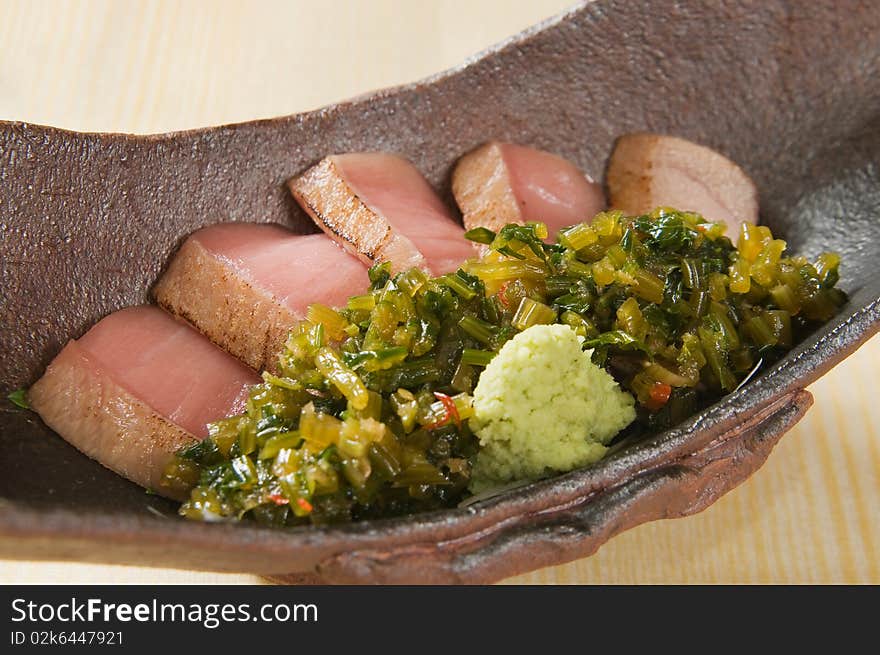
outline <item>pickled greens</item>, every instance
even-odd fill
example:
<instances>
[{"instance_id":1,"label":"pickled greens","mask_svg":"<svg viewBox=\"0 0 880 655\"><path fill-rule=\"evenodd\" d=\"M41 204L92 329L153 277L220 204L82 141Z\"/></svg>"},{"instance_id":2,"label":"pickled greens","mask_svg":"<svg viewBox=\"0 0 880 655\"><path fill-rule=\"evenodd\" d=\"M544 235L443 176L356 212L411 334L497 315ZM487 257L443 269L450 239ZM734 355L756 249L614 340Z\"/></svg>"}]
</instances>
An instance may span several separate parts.
<instances>
[{"instance_id":1,"label":"pickled greens","mask_svg":"<svg viewBox=\"0 0 880 655\"><path fill-rule=\"evenodd\" d=\"M487 252L463 263L455 273L432 278L416 268L392 276L387 262L370 269L371 287L339 309L313 304L303 321L291 331L277 371L251 390L245 414L213 423L207 440L180 451L165 473L164 486L190 495L180 513L198 520L252 519L273 525L318 524L404 514L452 506L466 498L480 446L470 424L474 414L473 392L482 372L512 337L536 325L565 324L575 332L583 349L634 399L637 420L625 432L647 434L669 427L733 390L760 366L766 366L838 311L847 297L837 286L840 257L826 252L813 261L786 253L786 245L765 226L743 225L741 233L728 239L723 227L694 214L661 207L648 215L626 216L616 211L601 212L590 221L563 229L550 244L544 224L508 225L496 233L481 227L466 234Z\"/></svg>"}]
</instances>

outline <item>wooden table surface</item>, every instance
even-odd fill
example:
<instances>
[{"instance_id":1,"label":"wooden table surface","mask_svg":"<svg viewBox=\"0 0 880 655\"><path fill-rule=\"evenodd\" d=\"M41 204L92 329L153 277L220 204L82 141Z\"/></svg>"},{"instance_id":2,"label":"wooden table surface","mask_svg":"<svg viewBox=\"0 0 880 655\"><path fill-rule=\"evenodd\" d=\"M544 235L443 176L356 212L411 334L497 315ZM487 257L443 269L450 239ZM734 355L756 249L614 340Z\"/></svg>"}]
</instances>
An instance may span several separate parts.
<instances>
[{"instance_id":1,"label":"wooden table surface","mask_svg":"<svg viewBox=\"0 0 880 655\"><path fill-rule=\"evenodd\" d=\"M147 133L191 128L299 112L385 86L411 81L457 64L478 51L570 6L570 0L341 0L140 2L133 0L0 0L0 117L81 130ZM760 471L703 513L691 518L646 524L612 540L590 558L512 578L512 583L880 583L880 404L874 397L880 389L880 337L876 336L857 353L811 387L816 403L804 420L786 435ZM0 561L0 583L261 583L259 577L161 569L57 563Z\"/></svg>"}]
</instances>

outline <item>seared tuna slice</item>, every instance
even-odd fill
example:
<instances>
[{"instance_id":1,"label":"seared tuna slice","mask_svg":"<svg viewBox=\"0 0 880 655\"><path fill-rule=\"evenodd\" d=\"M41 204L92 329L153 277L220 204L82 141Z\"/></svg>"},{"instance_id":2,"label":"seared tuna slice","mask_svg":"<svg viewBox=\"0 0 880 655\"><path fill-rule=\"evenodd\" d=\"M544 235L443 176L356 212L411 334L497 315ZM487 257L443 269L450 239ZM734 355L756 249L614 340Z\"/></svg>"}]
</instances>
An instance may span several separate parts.
<instances>
[{"instance_id":1,"label":"seared tuna slice","mask_svg":"<svg viewBox=\"0 0 880 655\"><path fill-rule=\"evenodd\" d=\"M369 283L366 268L323 234L297 235L279 226L266 224L226 223L200 229L187 239L154 290L157 301L170 312L186 319L218 345L256 370L275 371L289 331L304 316L308 305L315 302L333 306L344 305L348 297L365 291Z\"/></svg>"},{"instance_id":2,"label":"seared tuna slice","mask_svg":"<svg viewBox=\"0 0 880 655\"><path fill-rule=\"evenodd\" d=\"M394 273L416 266L437 275L453 271L466 259L475 255L472 245L463 238L463 230L419 171L406 159L387 153L351 153L328 157L289 182L290 190L298 202L321 229L366 264L389 261Z\"/></svg>"},{"instance_id":3,"label":"seared tuna slice","mask_svg":"<svg viewBox=\"0 0 880 655\"><path fill-rule=\"evenodd\" d=\"M485 144L464 156L458 163L453 173L452 183L453 193L462 212L465 228L485 227L496 232L507 223L545 222L552 238L559 229L579 222L588 221L606 206L602 187L567 160L550 153L519 145L494 141Z\"/></svg>"},{"instance_id":4,"label":"seared tuna slice","mask_svg":"<svg viewBox=\"0 0 880 655\"><path fill-rule=\"evenodd\" d=\"M754 183L739 166L714 150L680 138L653 134L639 133L624 136L618 139L610 161L607 176L611 207L629 214L643 214L662 206L700 213L705 219L728 224L726 234L736 243L742 223L756 224L758 220L758 194Z\"/></svg>"},{"instance_id":5,"label":"seared tuna slice","mask_svg":"<svg viewBox=\"0 0 880 655\"><path fill-rule=\"evenodd\" d=\"M189 326L155 307L143 306L121 310L104 318L79 339L68 343L28 392L29 403L47 425L75 447L113 471L144 487L167 494L159 485L164 467L179 448L207 437L207 423L244 411L249 386L261 381L254 372L215 346Z\"/></svg>"}]
</instances>

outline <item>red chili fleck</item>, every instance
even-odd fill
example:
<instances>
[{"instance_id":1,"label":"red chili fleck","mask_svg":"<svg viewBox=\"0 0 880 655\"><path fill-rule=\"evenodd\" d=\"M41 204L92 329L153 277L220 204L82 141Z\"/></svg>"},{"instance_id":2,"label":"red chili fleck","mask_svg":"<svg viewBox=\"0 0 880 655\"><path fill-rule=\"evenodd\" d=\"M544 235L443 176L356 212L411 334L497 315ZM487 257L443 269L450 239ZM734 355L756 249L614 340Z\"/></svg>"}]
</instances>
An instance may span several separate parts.
<instances>
[{"instance_id":1,"label":"red chili fleck","mask_svg":"<svg viewBox=\"0 0 880 655\"><path fill-rule=\"evenodd\" d=\"M666 404L671 396L672 388L669 384L663 383L658 381L654 383L649 392L649 400L646 404L651 410L658 410Z\"/></svg>"},{"instance_id":2,"label":"red chili fleck","mask_svg":"<svg viewBox=\"0 0 880 655\"><path fill-rule=\"evenodd\" d=\"M434 396L442 403L446 411L446 419L444 424L448 423L450 419L455 422L457 427L461 429L461 420L457 408L453 399L449 396L440 392L434 392Z\"/></svg>"},{"instance_id":3,"label":"red chili fleck","mask_svg":"<svg viewBox=\"0 0 880 655\"><path fill-rule=\"evenodd\" d=\"M452 421L456 422L457 427L461 428L461 420L454 402L451 397L440 392L433 392L436 399L440 401L444 408L444 415L432 423L424 425L424 429L430 431L447 425Z\"/></svg>"},{"instance_id":4,"label":"red chili fleck","mask_svg":"<svg viewBox=\"0 0 880 655\"><path fill-rule=\"evenodd\" d=\"M444 425L448 425L452 419L452 417L444 405L443 412L443 416L439 418L435 421L422 426L424 428L429 432L438 428L442 428Z\"/></svg>"},{"instance_id":5,"label":"red chili fleck","mask_svg":"<svg viewBox=\"0 0 880 655\"><path fill-rule=\"evenodd\" d=\"M303 498L298 498L296 502L298 506L302 509L307 512L311 512L313 510L313 506L310 502Z\"/></svg>"},{"instance_id":6,"label":"red chili fleck","mask_svg":"<svg viewBox=\"0 0 880 655\"><path fill-rule=\"evenodd\" d=\"M289 500L283 495L279 493L269 494L268 499L275 503L277 505L284 505L289 503Z\"/></svg>"},{"instance_id":7,"label":"red chili fleck","mask_svg":"<svg viewBox=\"0 0 880 655\"><path fill-rule=\"evenodd\" d=\"M506 291L510 284L510 281L506 281L500 286L498 291L497 296L502 305L508 310L510 306L510 303L506 296Z\"/></svg>"},{"instance_id":8,"label":"red chili fleck","mask_svg":"<svg viewBox=\"0 0 880 655\"><path fill-rule=\"evenodd\" d=\"M431 431L437 429L446 425L450 422L450 418L447 412L443 418L423 426L424 430Z\"/></svg>"}]
</instances>

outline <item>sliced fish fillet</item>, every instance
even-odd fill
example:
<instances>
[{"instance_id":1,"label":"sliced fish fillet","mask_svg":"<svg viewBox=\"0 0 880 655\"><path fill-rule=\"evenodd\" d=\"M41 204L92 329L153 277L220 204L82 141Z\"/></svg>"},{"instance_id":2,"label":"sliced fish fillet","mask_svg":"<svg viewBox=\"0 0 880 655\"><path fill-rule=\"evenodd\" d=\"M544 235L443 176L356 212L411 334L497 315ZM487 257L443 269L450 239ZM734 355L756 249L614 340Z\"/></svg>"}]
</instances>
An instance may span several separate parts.
<instances>
[{"instance_id":1,"label":"sliced fish fillet","mask_svg":"<svg viewBox=\"0 0 880 655\"><path fill-rule=\"evenodd\" d=\"M147 488L163 493L159 483L164 467L179 448L207 437L207 423L244 411L249 386L261 382L254 372L212 344L192 328L155 307L143 306L121 310L104 318L78 340L70 341L28 392L29 402L45 423L75 447L113 471Z\"/></svg>"},{"instance_id":2,"label":"sliced fish fillet","mask_svg":"<svg viewBox=\"0 0 880 655\"><path fill-rule=\"evenodd\" d=\"M624 136L618 139L608 167L607 179L611 206L630 214L643 214L662 206L700 213L707 220L727 223L727 235L735 242L743 223L757 224L758 220L758 194L755 184L739 166L714 150L680 138L654 134L638 133Z\"/></svg>"},{"instance_id":3,"label":"sliced fish fillet","mask_svg":"<svg viewBox=\"0 0 880 655\"><path fill-rule=\"evenodd\" d=\"M297 235L279 226L266 224L224 223L201 229L187 239L154 289L158 303L172 313L186 319L215 343L254 369L275 371L289 331L304 316L308 305L317 302L332 306L344 305L349 296L363 293L369 284L366 267L323 234Z\"/></svg>"},{"instance_id":4,"label":"sliced fish fillet","mask_svg":"<svg viewBox=\"0 0 880 655\"><path fill-rule=\"evenodd\" d=\"M496 232L506 224L538 221L546 223L551 237L561 228L577 223L591 220L595 214L605 208L605 200L602 188L569 161L551 153L515 144L492 141L481 146L464 156L457 164L452 177L453 193L461 211L466 228L485 227Z\"/></svg>"},{"instance_id":5,"label":"sliced fish fillet","mask_svg":"<svg viewBox=\"0 0 880 655\"><path fill-rule=\"evenodd\" d=\"M472 245L463 238L463 230L420 172L407 160L389 153L350 153L328 157L289 182L290 190L298 202L321 229L366 264L389 261L395 273L416 266L436 275L454 271L464 260L475 255Z\"/></svg>"}]
</instances>

